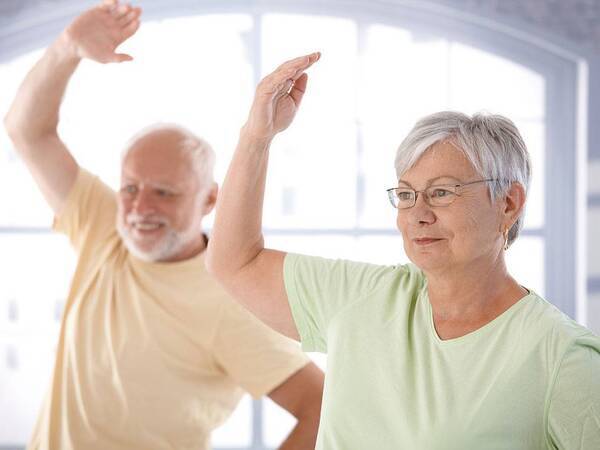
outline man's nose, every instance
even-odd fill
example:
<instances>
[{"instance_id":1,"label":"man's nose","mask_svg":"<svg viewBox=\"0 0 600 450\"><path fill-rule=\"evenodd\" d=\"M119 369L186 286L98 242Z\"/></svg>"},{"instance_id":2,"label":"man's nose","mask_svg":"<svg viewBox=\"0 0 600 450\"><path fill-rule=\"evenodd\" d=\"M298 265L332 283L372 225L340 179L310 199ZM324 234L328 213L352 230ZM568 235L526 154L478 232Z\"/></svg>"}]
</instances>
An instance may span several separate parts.
<instances>
[{"instance_id":1,"label":"man's nose","mask_svg":"<svg viewBox=\"0 0 600 450\"><path fill-rule=\"evenodd\" d=\"M138 191L133 203L133 212L142 215L148 214L154 212L154 207L152 198L151 193L147 191L142 189L142 190Z\"/></svg>"}]
</instances>

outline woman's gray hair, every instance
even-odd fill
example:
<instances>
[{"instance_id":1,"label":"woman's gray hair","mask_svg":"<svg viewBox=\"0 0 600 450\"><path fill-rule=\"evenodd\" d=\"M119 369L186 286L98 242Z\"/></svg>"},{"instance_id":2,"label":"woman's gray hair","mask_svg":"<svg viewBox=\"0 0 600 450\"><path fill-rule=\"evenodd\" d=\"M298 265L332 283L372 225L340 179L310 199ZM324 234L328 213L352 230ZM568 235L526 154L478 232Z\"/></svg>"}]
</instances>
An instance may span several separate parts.
<instances>
[{"instance_id":1,"label":"woman's gray hair","mask_svg":"<svg viewBox=\"0 0 600 450\"><path fill-rule=\"evenodd\" d=\"M199 137L187 129L179 125L168 123L157 123L142 129L133 136L126 145L121 157L121 161L124 161L128 153L135 143L142 138L155 132L166 131L172 131L181 135L183 139L181 146L182 150L189 154L195 171L199 178L200 186L207 186L214 181L213 173L215 162L215 152L207 141Z\"/></svg>"},{"instance_id":2,"label":"woman's gray hair","mask_svg":"<svg viewBox=\"0 0 600 450\"><path fill-rule=\"evenodd\" d=\"M485 179L493 179L498 181L489 184L490 199L495 200L507 194L512 183L517 182L521 184L527 193L531 174L530 158L523 139L514 123L504 116L478 113L471 117L459 112L446 111L432 114L419 120L400 145L396 153L395 166L398 179L408 170L413 167L426 150L438 142L449 142L462 151L481 177ZM510 229L508 235L508 245L512 244L517 237L523 225L524 210Z\"/></svg>"}]
</instances>

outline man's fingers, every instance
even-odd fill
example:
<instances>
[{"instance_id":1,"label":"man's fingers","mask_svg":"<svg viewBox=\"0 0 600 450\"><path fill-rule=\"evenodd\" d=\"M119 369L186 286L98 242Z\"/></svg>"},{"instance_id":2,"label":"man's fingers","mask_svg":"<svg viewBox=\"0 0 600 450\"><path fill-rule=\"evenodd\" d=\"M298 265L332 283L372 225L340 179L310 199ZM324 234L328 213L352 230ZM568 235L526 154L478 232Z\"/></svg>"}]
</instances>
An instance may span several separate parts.
<instances>
[{"instance_id":1,"label":"man's fingers","mask_svg":"<svg viewBox=\"0 0 600 450\"><path fill-rule=\"evenodd\" d=\"M111 10L111 15L112 13L113 18L117 19L117 20L122 18L127 14L129 13L132 8L130 4L118 4L117 2Z\"/></svg>"},{"instance_id":2,"label":"man's fingers","mask_svg":"<svg viewBox=\"0 0 600 450\"><path fill-rule=\"evenodd\" d=\"M137 19L135 19L129 23L123 28L122 27L123 38L126 39L132 36L138 29L140 25L140 21Z\"/></svg>"},{"instance_id":3,"label":"man's fingers","mask_svg":"<svg viewBox=\"0 0 600 450\"><path fill-rule=\"evenodd\" d=\"M104 9L110 10L117 5L118 1L116 0L103 0L100 6Z\"/></svg>"},{"instance_id":4,"label":"man's fingers","mask_svg":"<svg viewBox=\"0 0 600 450\"><path fill-rule=\"evenodd\" d=\"M126 14L118 20L120 26L122 27L126 27L130 23L135 20L139 18L141 14L141 9L140 7L136 7L134 8L133 8Z\"/></svg>"},{"instance_id":5,"label":"man's fingers","mask_svg":"<svg viewBox=\"0 0 600 450\"><path fill-rule=\"evenodd\" d=\"M119 63L134 60L132 59L134 58L127 54L114 54L112 58L111 57L111 62Z\"/></svg>"}]
</instances>

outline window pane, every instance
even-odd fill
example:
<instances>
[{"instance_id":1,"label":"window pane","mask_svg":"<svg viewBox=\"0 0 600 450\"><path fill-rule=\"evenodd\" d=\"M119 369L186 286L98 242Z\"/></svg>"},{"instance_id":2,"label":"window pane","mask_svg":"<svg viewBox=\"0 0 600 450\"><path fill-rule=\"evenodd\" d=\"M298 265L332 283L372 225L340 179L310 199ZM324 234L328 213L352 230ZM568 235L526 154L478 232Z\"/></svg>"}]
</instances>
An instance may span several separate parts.
<instances>
[{"instance_id":1,"label":"window pane","mask_svg":"<svg viewBox=\"0 0 600 450\"><path fill-rule=\"evenodd\" d=\"M546 190L545 183L545 123L537 121L517 120L515 122L522 135L530 155L532 167L532 172L526 206L525 219L524 228L540 228L544 226L545 222L544 218L545 208L545 194Z\"/></svg>"},{"instance_id":2,"label":"window pane","mask_svg":"<svg viewBox=\"0 0 600 450\"><path fill-rule=\"evenodd\" d=\"M0 202L4 207L4 214L0 215L0 226L49 226L52 219L51 210L46 204L27 171L19 160L7 135L4 127L0 125ZM0 113L1 118L5 116L17 90L23 79L34 63L42 55L42 49L26 54L0 66ZM27 205L26 209L22 205Z\"/></svg>"},{"instance_id":3,"label":"window pane","mask_svg":"<svg viewBox=\"0 0 600 450\"><path fill-rule=\"evenodd\" d=\"M246 447L250 445L252 440L252 399L249 395L245 395L240 402L233 414L229 417L225 423L214 431L211 438L212 445L216 447Z\"/></svg>"},{"instance_id":4,"label":"window pane","mask_svg":"<svg viewBox=\"0 0 600 450\"><path fill-rule=\"evenodd\" d=\"M81 164L100 175L115 187L118 183L121 152L129 138L142 128L157 122L176 123L187 127L209 141L217 153L217 176L224 174L237 139L239 129L246 117L254 89L253 73L247 50L248 33L253 29L252 19L245 15L206 15L144 23L137 34L123 46L123 51L128 52L135 58L133 62L103 66L85 60L74 77L67 93L61 119L61 129L63 137Z\"/></svg>"},{"instance_id":5,"label":"window pane","mask_svg":"<svg viewBox=\"0 0 600 450\"><path fill-rule=\"evenodd\" d=\"M0 234L0 274L4 274L0 288L0 424L0 445L27 442L49 382L53 363L61 316L70 276L74 267L75 258L66 241L62 236L47 234Z\"/></svg>"},{"instance_id":6,"label":"window pane","mask_svg":"<svg viewBox=\"0 0 600 450\"><path fill-rule=\"evenodd\" d=\"M482 110L504 115L514 120L518 119L541 120L545 117L545 85L544 78L539 74L516 63L488 52L458 43L452 43L450 53L451 66L450 71L450 82L452 86L450 108L470 114Z\"/></svg>"},{"instance_id":7,"label":"window pane","mask_svg":"<svg viewBox=\"0 0 600 450\"><path fill-rule=\"evenodd\" d=\"M543 237L525 236L520 236L509 249L506 254L507 267L509 272L516 280L519 283L527 288L534 290L538 295L545 296L545 285L544 242Z\"/></svg>"},{"instance_id":8,"label":"window pane","mask_svg":"<svg viewBox=\"0 0 600 450\"><path fill-rule=\"evenodd\" d=\"M288 235L279 234L275 235L265 235L265 247L283 251L329 258L352 259L356 259L355 241L354 237L341 235L324 235L320 234L308 235Z\"/></svg>"},{"instance_id":9,"label":"window pane","mask_svg":"<svg viewBox=\"0 0 600 450\"><path fill-rule=\"evenodd\" d=\"M403 129L407 131L417 119L432 112L446 109L448 102L448 67L447 60L448 42L438 37L423 35L398 28L379 25L366 27L365 44L361 56L359 95L359 111L362 122L376 121L385 125L391 130Z\"/></svg>"},{"instance_id":10,"label":"window pane","mask_svg":"<svg viewBox=\"0 0 600 450\"><path fill-rule=\"evenodd\" d=\"M265 203L265 227L317 228L349 228L355 225L357 154L356 119L356 47L357 43L356 26L352 21L327 17L299 16L266 14L262 24L262 70L264 75L287 59L317 50L322 51L324 56L309 72L309 85L298 116L290 128L277 138L270 154L269 185ZM285 45L281 44L285 35Z\"/></svg>"},{"instance_id":11,"label":"window pane","mask_svg":"<svg viewBox=\"0 0 600 450\"><path fill-rule=\"evenodd\" d=\"M363 145L360 161L362 196L359 208L360 226L372 228L394 228L395 214L388 202L385 189L396 185L397 181L394 166L395 153L399 144L420 117L446 108L448 98L447 67L447 42L440 38L411 33L403 29L380 25L367 26L364 36L365 40L361 55L360 83L358 87L361 140Z\"/></svg>"},{"instance_id":12,"label":"window pane","mask_svg":"<svg viewBox=\"0 0 600 450\"><path fill-rule=\"evenodd\" d=\"M45 394L49 386L52 367L54 362L55 348L55 336L45 336L41 333L37 335L11 333L10 337L0 332L0 424L0 446L6 445L23 444L28 442Z\"/></svg>"},{"instance_id":13,"label":"window pane","mask_svg":"<svg viewBox=\"0 0 600 450\"><path fill-rule=\"evenodd\" d=\"M407 264L409 260L404 251L402 236L398 230L389 235L379 235L363 236L356 239L356 249L357 255L356 259L374 264L389 265L394 265Z\"/></svg>"},{"instance_id":14,"label":"window pane","mask_svg":"<svg viewBox=\"0 0 600 450\"><path fill-rule=\"evenodd\" d=\"M283 441L293 428L297 422L297 421L292 415L268 398L265 398L263 402L263 434L266 447L275 448Z\"/></svg>"}]
</instances>

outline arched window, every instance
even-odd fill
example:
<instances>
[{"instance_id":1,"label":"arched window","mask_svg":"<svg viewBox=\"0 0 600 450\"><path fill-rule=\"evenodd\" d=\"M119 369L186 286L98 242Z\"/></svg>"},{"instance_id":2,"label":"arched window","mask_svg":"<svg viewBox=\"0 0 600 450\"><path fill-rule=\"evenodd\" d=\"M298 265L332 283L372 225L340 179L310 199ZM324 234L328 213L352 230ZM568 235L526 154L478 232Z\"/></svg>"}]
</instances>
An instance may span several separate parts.
<instances>
[{"instance_id":1,"label":"arched window","mask_svg":"<svg viewBox=\"0 0 600 450\"><path fill-rule=\"evenodd\" d=\"M167 2L155 2L138 34L124 48L137 59L133 64L103 66L85 61L70 84L61 116L60 132L79 162L116 187L122 146L135 131L155 121L178 122L209 140L217 151L217 180L223 178L258 80L283 60L313 50L323 51L323 58L310 72L308 91L296 122L273 143L264 218L267 245L286 250L390 264L407 262L399 234L395 227L395 212L386 201L385 189L396 184L393 161L397 145L417 119L431 112L450 109L471 113L483 110L511 117L524 135L533 159L534 172L523 233L508 253L509 269L522 284L542 294L572 316L576 311L577 286L576 247L576 65L572 60L516 35L443 12L378 5L370 8L340 1L324 9L304 1L277 11L266 8L269 2L225 8L217 1L183 9ZM16 158L6 135L0 130L0 197L5 213L0 218L0 377L0 424L0 445L25 444L49 379L62 304L75 261L64 238L50 234L51 215L22 164ZM251 402L247 397L227 424L213 436L215 448L272 448L287 433L294 421L270 402ZM18 85L42 50L7 59L0 64L0 112L5 112ZM316 356L323 367L326 359Z\"/></svg>"}]
</instances>

